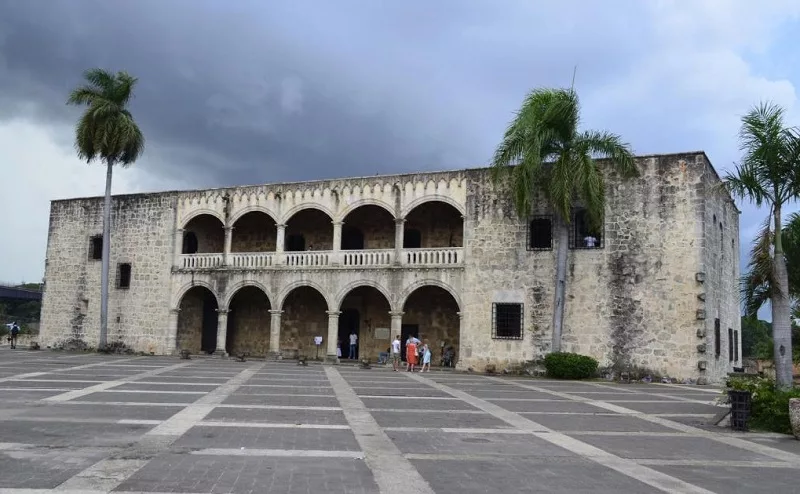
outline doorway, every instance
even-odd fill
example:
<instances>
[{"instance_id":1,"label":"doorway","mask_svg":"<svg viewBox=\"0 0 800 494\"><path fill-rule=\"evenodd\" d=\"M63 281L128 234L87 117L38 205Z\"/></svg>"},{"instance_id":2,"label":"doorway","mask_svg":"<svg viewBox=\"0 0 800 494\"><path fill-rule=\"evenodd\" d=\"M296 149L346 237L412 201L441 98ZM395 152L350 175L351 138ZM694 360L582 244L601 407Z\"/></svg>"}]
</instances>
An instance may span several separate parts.
<instances>
[{"instance_id":1,"label":"doorway","mask_svg":"<svg viewBox=\"0 0 800 494\"><path fill-rule=\"evenodd\" d=\"M343 309L339 317L338 330L338 338L341 344L342 358L347 359L349 356L349 336L353 331L358 336L358 340L356 348L355 358L358 359L361 341L360 328L360 314L358 310L350 308L352 309Z\"/></svg>"},{"instance_id":2,"label":"doorway","mask_svg":"<svg viewBox=\"0 0 800 494\"><path fill-rule=\"evenodd\" d=\"M401 327L401 360L404 361L406 360L406 348L405 343L411 335L419 339L419 324L403 324Z\"/></svg>"},{"instance_id":3,"label":"doorway","mask_svg":"<svg viewBox=\"0 0 800 494\"><path fill-rule=\"evenodd\" d=\"M209 292L204 294L201 341L201 351L206 353L211 354L216 350L217 338L217 325L218 321L217 306L212 294Z\"/></svg>"}]
</instances>

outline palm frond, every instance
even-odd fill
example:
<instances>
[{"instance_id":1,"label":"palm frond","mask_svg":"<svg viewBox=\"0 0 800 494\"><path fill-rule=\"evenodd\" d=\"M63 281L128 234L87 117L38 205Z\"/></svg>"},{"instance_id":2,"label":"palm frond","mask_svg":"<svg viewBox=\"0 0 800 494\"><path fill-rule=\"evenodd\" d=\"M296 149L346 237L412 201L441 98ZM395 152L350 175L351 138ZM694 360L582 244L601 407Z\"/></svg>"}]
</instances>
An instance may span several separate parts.
<instances>
[{"instance_id":1,"label":"palm frond","mask_svg":"<svg viewBox=\"0 0 800 494\"><path fill-rule=\"evenodd\" d=\"M742 299L744 303L746 315L755 315L766 301L776 295L775 290L776 285L774 276L772 248L774 240L774 235L771 222L771 215L769 215L762 228L754 240L750 253L750 258L747 268L747 273L742 280Z\"/></svg>"},{"instance_id":2,"label":"palm frond","mask_svg":"<svg viewBox=\"0 0 800 494\"><path fill-rule=\"evenodd\" d=\"M774 197L770 192L767 184L762 181L758 170L755 165L744 163L735 165L734 172L728 174L723 178L723 182L730 194L743 200L748 199L757 206L761 206L766 202L770 204L774 204Z\"/></svg>"}]
</instances>

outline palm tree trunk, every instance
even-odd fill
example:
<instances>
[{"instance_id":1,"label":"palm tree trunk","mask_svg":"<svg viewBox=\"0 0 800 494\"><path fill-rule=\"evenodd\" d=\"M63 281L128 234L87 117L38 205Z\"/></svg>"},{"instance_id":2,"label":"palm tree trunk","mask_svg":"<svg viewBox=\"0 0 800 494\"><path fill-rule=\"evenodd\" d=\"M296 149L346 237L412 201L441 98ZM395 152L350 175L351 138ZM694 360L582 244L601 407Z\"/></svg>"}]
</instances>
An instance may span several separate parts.
<instances>
[{"instance_id":1,"label":"palm tree trunk","mask_svg":"<svg viewBox=\"0 0 800 494\"><path fill-rule=\"evenodd\" d=\"M556 281L553 310L552 352L560 352L565 304L565 297L569 231L569 226L565 220L556 213L557 254L556 255Z\"/></svg>"},{"instance_id":2,"label":"palm tree trunk","mask_svg":"<svg viewBox=\"0 0 800 494\"><path fill-rule=\"evenodd\" d=\"M782 244L781 225L781 207L776 206L774 212L775 229L774 274L777 287L773 294L771 302L773 339L774 343L774 360L776 372L776 384L779 389L787 389L793 386L792 364L792 344L791 340L790 307L788 292L788 276Z\"/></svg>"},{"instance_id":3,"label":"palm tree trunk","mask_svg":"<svg viewBox=\"0 0 800 494\"><path fill-rule=\"evenodd\" d=\"M103 233L101 279L101 302L100 329L98 347L101 350L105 350L107 343L108 303L110 260L110 243L111 209L111 189L112 179L113 163L110 159L107 163L107 171L104 202Z\"/></svg>"}]
</instances>

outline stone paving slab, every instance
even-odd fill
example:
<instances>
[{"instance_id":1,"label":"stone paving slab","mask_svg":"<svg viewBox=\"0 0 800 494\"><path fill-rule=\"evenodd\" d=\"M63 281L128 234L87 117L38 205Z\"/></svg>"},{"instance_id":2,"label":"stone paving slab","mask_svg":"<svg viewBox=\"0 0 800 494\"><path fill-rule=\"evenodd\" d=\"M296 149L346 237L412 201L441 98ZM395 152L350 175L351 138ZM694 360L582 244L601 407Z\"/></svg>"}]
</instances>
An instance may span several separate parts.
<instances>
[{"instance_id":1,"label":"stone paving slab","mask_svg":"<svg viewBox=\"0 0 800 494\"><path fill-rule=\"evenodd\" d=\"M362 396L406 396L413 397L413 399L423 399L426 397L448 397L448 395L437 390L427 389L416 389L368 388L362 387L360 388L354 388L357 395Z\"/></svg>"},{"instance_id":2,"label":"stone paving slab","mask_svg":"<svg viewBox=\"0 0 800 494\"><path fill-rule=\"evenodd\" d=\"M445 412L432 411L425 413L415 413L380 411L371 411L372 415L381 427L412 427L485 428L507 428L508 424L486 413L464 414L456 414Z\"/></svg>"},{"instance_id":3,"label":"stone paving slab","mask_svg":"<svg viewBox=\"0 0 800 494\"><path fill-rule=\"evenodd\" d=\"M124 383L114 388L115 390L148 391L181 391L204 392L209 392L216 388L218 384L193 383L189 384L183 383L158 383L158 384L146 382L132 382L128 383Z\"/></svg>"},{"instance_id":4,"label":"stone paving slab","mask_svg":"<svg viewBox=\"0 0 800 494\"><path fill-rule=\"evenodd\" d=\"M656 441L651 437L635 436L581 435L578 439L599 448L625 458L676 460L706 460L710 458L727 461L773 461L769 457L743 449L720 443L704 437L659 437Z\"/></svg>"},{"instance_id":5,"label":"stone paving slab","mask_svg":"<svg viewBox=\"0 0 800 494\"><path fill-rule=\"evenodd\" d=\"M0 392L7 391L12 391L17 388L45 388L74 389L80 389L92 383L82 382L45 381L40 380L38 381L26 380L21 380L7 381L0 384Z\"/></svg>"},{"instance_id":6,"label":"stone paving slab","mask_svg":"<svg viewBox=\"0 0 800 494\"><path fill-rule=\"evenodd\" d=\"M651 468L715 492L730 494L774 493L783 493L798 492L798 470L791 468L767 468L732 466L728 467L720 466L710 467L706 466L688 465L673 466L653 465Z\"/></svg>"},{"instance_id":7,"label":"stone paving slab","mask_svg":"<svg viewBox=\"0 0 800 494\"><path fill-rule=\"evenodd\" d=\"M35 489L50 489L54 488L108 454L109 449L97 448L63 447L53 448L46 446L29 446L25 446L0 450L0 488Z\"/></svg>"},{"instance_id":8,"label":"stone paving slab","mask_svg":"<svg viewBox=\"0 0 800 494\"><path fill-rule=\"evenodd\" d=\"M337 429L300 429L245 427L222 427L194 426L175 443L175 447L198 448L261 449L306 450L358 451L359 448L352 431Z\"/></svg>"},{"instance_id":9,"label":"stone paving slab","mask_svg":"<svg viewBox=\"0 0 800 494\"><path fill-rule=\"evenodd\" d=\"M243 386L236 391L233 395L298 395L307 396L311 395L320 396L334 396L332 389L330 388L298 386L294 387L251 387Z\"/></svg>"},{"instance_id":10,"label":"stone paving slab","mask_svg":"<svg viewBox=\"0 0 800 494\"><path fill-rule=\"evenodd\" d=\"M216 408L207 415L206 420L238 422L259 422L289 424L312 424L335 425L346 425L346 421L343 412L335 410L273 410L238 408Z\"/></svg>"},{"instance_id":11,"label":"stone paving slab","mask_svg":"<svg viewBox=\"0 0 800 494\"><path fill-rule=\"evenodd\" d=\"M569 415L539 414L529 418L548 428L559 431L601 431L624 432L675 432L673 429L632 416L616 415Z\"/></svg>"},{"instance_id":12,"label":"stone paving slab","mask_svg":"<svg viewBox=\"0 0 800 494\"><path fill-rule=\"evenodd\" d=\"M619 405L629 409L648 414L673 413L680 413L684 414L688 413L701 414L717 414L725 409L717 406L697 403L675 401L673 402L643 403L618 403Z\"/></svg>"},{"instance_id":13,"label":"stone paving slab","mask_svg":"<svg viewBox=\"0 0 800 494\"><path fill-rule=\"evenodd\" d=\"M368 397L362 396L361 399L365 406L370 409L403 409L412 408L422 410L478 410L474 407L459 400L437 400L409 398Z\"/></svg>"},{"instance_id":14,"label":"stone paving slab","mask_svg":"<svg viewBox=\"0 0 800 494\"><path fill-rule=\"evenodd\" d=\"M148 431L152 426L136 424L109 424L62 422L24 422L0 421L0 442L29 444L53 447L86 446L95 447L124 445L136 440L140 436Z\"/></svg>"},{"instance_id":15,"label":"stone paving slab","mask_svg":"<svg viewBox=\"0 0 800 494\"><path fill-rule=\"evenodd\" d=\"M183 408L179 406L122 406L91 404L78 404L66 402L62 403L39 405L25 409L25 416L33 418L104 418L127 419L160 420L165 420Z\"/></svg>"},{"instance_id":16,"label":"stone paving slab","mask_svg":"<svg viewBox=\"0 0 800 494\"><path fill-rule=\"evenodd\" d=\"M89 402L133 402L156 403L181 403L190 404L198 399L203 395L197 394L147 393L149 392L134 393L130 392L114 392L104 391L102 392L96 392L80 397L80 401Z\"/></svg>"},{"instance_id":17,"label":"stone paving slab","mask_svg":"<svg viewBox=\"0 0 800 494\"><path fill-rule=\"evenodd\" d=\"M576 457L573 453L529 434L504 433L500 430L490 433L451 432L439 430L411 431L402 431L388 430L387 434L402 452L408 454L422 454L492 456L512 457L516 456L529 457Z\"/></svg>"},{"instance_id":18,"label":"stone paving slab","mask_svg":"<svg viewBox=\"0 0 800 494\"><path fill-rule=\"evenodd\" d=\"M234 394L227 398L223 403L228 404L251 405L268 405L291 406L303 407L307 406L328 407L338 407L339 403L335 396L285 396L263 395Z\"/></svg>"},{"instance_id":19,"label":"stone paving slab","mask_svg":"<svg viewBox=\"0 0 800 494\"><path fill-rule=\"evenodd\" d=\"M368 467L363 460L353 459L327 458L323 461L313 458L230 457L168 454L155 459L119 486L118 491L132 491L255 494L271 492L293 494L327 493L336 494L377 494L379 490Z\"/></svg>"},{"instance_id":20,"label":"stone paving slab","mask_svg":"<svg viewBox=\"0 0 800 494\"><path fill-rule=\"evenodd\" d=\"M577 493L610 494L653 494L653 488L638 481L586 460L557 458L557 459L538 458L534 459L503 458L495 461L479 460L444 461L440 460L412 460L414 465L437 492L467 494L539 492L556 493Z\"/></svg>"},{"instance_id":21,"label":"stone paving slab","mask_svg":"<svg viewBox=\"0 0 800 494\"><path fill-rule=\"evenodd\" d=\"M792 453L800 456L800 441L796 440L793 436L787 435L775 435L771 437L760 437L748 434L738 434L734 433L734 434L747 440L756 443L761 444L784 451Z\"/></svg>"},{"instance_id":22,"label":"stone paving slab","mask_svg":"<svg viewBox=\"0 0 800 494\"><path fill-rule=\"evenodd\" d=\"M566 412L589 413L607 413L609 411L589 404L563 400L559 401L509 401L488 399L486 400L510 411L519 412Z\"/></svg>"}]
</instances>

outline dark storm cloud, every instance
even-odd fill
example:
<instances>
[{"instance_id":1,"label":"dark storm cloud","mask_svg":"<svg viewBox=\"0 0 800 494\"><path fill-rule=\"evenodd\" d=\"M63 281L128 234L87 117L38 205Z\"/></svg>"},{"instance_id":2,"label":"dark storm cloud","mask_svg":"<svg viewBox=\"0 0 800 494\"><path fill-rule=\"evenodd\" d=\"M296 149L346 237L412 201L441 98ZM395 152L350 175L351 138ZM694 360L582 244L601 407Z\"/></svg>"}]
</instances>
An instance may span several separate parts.
<instances>
[{"instance_id":1,"label":"dark storm cloud","mask_svg":"<svg viewBox=\"0 0 800 494\"><path fill-rule=\"evenodd\" d=\"M525 92L534 85L568 85L574 63L581 65L581 76L598 83L634 53L632 45L616 43L613 24L588 39L572 35L579 2L568 2L557 11L508 0L501 11L493 2L451 0L432 2L323 1L249 2L179 0L122 2L72 0L59 2L0 0L0 119L23 115L43 121L72 122L77 110L63 106L67 92L80 81L81 71L92 66L127 70L141 79L132 108L151 145L140 165L154 173L185 178L200 185L246 183L476 166L484 164ZM595 22L602 13L583 10L586 23Z\"/></svg>"}]
</instances>

